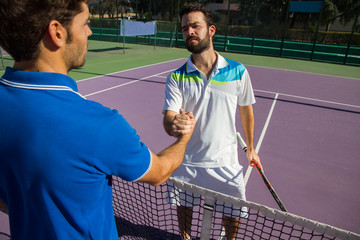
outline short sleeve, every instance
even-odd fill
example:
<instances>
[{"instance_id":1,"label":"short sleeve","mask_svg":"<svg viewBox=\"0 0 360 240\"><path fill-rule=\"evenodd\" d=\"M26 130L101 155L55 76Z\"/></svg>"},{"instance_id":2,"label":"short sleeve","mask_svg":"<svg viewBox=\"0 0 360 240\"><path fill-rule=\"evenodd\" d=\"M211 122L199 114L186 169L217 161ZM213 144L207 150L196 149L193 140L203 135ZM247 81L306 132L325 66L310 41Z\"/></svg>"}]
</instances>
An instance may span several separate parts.
<instances>
[{"instance_id":1,"label":"short sleeve","mask_svg":"<svg viewBox=\"0 0 360 240\"><path fill-rule=\"evenodd\" d=\"M173 74L168 75L166 82L165 93L165 100L163 110L163 112L167 110L171 110L177 112L178 112L182 105L182 94L179 87L179 82L175 80L172 76L172 75L176 73L171 73Z\"/></svg>"},{"instance_id":2,"label":"short sleeve","mask_svg":"<svg viewBox=\"0 0 360 240\"><path fill-rule=\"evenodd\" d=\"M96 160L95 165L109 175L115 175L127 181L135 181L139 179L147 173L151 167L151 155L150 151L146 145L140 141L140 138L135 129L133 129L127 121L115 110L113 110L113 116L107 120L106 126L104 126L101 134L96 152Z\"/></svg>"},{"instance_id":3,"label":"short sleeve","mask_svg":"<svg viewBox=\"0 0 360 240\"><path fill-rule=\"evenodd\" d=\"M238 97L238 105L243 106L251 105L255 103L256 102L252 86L249 73L248 73L247 69L245 69L242 74L240 85L239 89L240 89Z\"/></svg>"}]
</instances>

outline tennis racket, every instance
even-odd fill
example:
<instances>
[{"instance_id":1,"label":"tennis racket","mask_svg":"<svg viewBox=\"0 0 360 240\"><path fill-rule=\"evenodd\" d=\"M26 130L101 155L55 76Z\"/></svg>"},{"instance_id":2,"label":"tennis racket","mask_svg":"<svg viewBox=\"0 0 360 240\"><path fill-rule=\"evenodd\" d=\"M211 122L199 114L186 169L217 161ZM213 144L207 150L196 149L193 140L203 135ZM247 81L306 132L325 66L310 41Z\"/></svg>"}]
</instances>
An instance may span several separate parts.
<instances>
[{"instance_id":1,"label":"tennis racket","mask_svg":"<svg viewBox=\"0 0 360 240\"><path fill-rule=\"evenodd\" d=\"M254 164L256 167L256 168L264 182L270 192L275 200L282 211L287 212L287 211L284 205L281 201L277 194L265 175L262 169L260 169L260 168L256 162L254 162ZM242 138L240 134L241 133L237 133L237 138L240 145L245 152L247 151L247 146L245 142Z\"/></svg>"}]
</instances>

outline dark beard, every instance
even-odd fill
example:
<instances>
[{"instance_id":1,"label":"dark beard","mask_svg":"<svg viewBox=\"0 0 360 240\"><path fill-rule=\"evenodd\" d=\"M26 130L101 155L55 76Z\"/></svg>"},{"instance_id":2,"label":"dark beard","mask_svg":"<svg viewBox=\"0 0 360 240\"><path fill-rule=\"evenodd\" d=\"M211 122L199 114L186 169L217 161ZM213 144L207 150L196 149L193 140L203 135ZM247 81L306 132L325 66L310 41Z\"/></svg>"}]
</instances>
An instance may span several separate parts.
<instances>
[{"instance_id":1,"label":"dark beard","mask_svg":"<svg viewBox=\"0 0 360 240\"><path fill-rule=\"evenodd\" d=\"M200 53L208 49L209 49L210 45L210 37L208 33L205 39L201 40L197 37L189 37L186 41L185 43L188 50L189 51L196 54ZM192 39L196 39L198 42L198 44L190 43L188 41Z\"/></svg>"}]
</instances>

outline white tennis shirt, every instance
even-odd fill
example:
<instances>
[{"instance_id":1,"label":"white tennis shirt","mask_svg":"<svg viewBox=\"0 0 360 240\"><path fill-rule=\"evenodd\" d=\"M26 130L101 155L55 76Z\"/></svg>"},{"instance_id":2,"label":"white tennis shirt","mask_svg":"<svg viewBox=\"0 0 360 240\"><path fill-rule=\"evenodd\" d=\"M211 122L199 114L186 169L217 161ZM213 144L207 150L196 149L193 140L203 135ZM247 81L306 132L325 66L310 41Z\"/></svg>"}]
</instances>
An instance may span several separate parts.
<instances>
[{"instance_id":1,"label":"white tennis shirt","mask_svg":"<svg viewBox=\"0 0 360 240\"><path fill-rule=\"evenodd\" d=\"M183 164L188 166L199 167L219 167L233 164L238 162L235 116L238 105L243 106L251 105L255 103L255 98L252 87L249 74L244 65L234 61L226 59L218 54L218 60L208 80L201 70L200 72L192 62L190 56L186 63L167 77L165 93L165 101L163 111L170 110L178 112L181 107L187 112L192 111L197 121L192 137L188 144Z\"/></svg>"}]
</instances>

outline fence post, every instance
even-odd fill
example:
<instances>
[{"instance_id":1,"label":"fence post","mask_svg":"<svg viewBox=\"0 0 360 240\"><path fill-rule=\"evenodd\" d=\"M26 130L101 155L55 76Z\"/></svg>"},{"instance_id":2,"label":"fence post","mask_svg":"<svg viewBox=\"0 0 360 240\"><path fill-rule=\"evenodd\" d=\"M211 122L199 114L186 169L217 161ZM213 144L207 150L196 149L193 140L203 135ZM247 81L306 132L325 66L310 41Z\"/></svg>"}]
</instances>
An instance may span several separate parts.
<instances>
[{"instance_id":1,"label":"fence post","mask_svg":"<svg viewBox=\"0 0 360 240\"><path fill-rule=\"evenodd\" d=\"M116 6L115 5L116 9L116 20L117 36L117 42L119 42L120 35L119 20L118 4L118 0L116 0L115 4Z\"/></svg>"},{"instance_id":2,"label":"fence post","mask_svg":"<svg viewBox=\"0 0 360 240\"><path fill-rule=\"evenodd\" d=\"M344 59L343 64L346 64L346 62L348 55L351 45L352 40L355 30L356 26L360 11L360 8L358 8L357 12L353 26L352 30L348 44L346 52Z\"/></svg>"},{"instance_id":3,"label":"fence post","mask_svg":"<svg viewBox=\"0 0 360 240\"><path fill-rule=\"evenodd\" d=\"M100 40L102 40L102 23L101 18L102 20L101 14L102 10L101 12L101 7L102 3L103 2L99 1L99 22L100 36Z\"/></svg>"},{"instance_id":4,"label":"fence post","mask_svg":"<svg viewBox=\"0 0 360 240\"><path fill-rule=\"evenodd\" d=\"M179 18L179 14L180 14L179 10L180 6L180 0L177 0L177 4L176 19L176 33L175 31L176 36L175 34L176 39L175 44L177 48L178 46L178 34Z\"/></svg>"},{"instance_id":5,"label":"fence post","mask_svg":"<svg viewBox=\"0 0 360 240\"><path fill-rule=\"evenodd\" d=\"M288 4L285 18L284 27L281 43L280 52L280 57L282 57L283 48L284 44L284 40L286 35L287 25L288 18L289 16L290 2L289 0Z\"/></svg>"},{"instance_id":6,"label":"fence post","mask_svg":"<svg viewBox=\"0 0 360 240\"><path fill-rule=\"evenodd\" d=\"M152 19L152 7L151 4L152 6L152 1L150 0L149 1L149 21L153 20Z\"/></svg>"},{"instance_id":7,"label":"fence post","mask_svg":"<svg viewBox=\"0 0 360 240\"><path fill-rule=\"evenodd\" d=\"M154 43L154 51L156 49L156 45L157 35L157 21L155 21L155 27L154 25L155 29Z\"/></svg>"},{"instance_id":8,"label":"fence post","mask_svg":"<svg viewBox=\"0 0 360 240\"><path fill-rule=\"evenodd\" d=\"M317 39L317 37L321 21L322 14L324 7L324 0L320 1L322 2L321 5L321 9L320 11L318 23L315 35L312 48L310 60L313 60L313 57L316 43Z\"/></svg>"},{"instance_id":9,"label":"fence post","mask_svg":"<svg viewBox=\"0 0 360 240\"><path fill-rule=\"evenodd\" d=\"M258 20L258 14L259 10L260 0L257 0L256 8L255 21L254 26L252 39L251 50L251 54L253 54L254 43L255 39L256 28Z\"/></svg>"},{"instance_id":10,"label":"fence post","mask_svg":"<svg viewBox=\"0 0 360 240\"><path fill-rule=\"evenodd\" d=\"M125 21L123 18L121 21L121 31L123 38L123 54L125 54Z\"/></svg>"},{"instance_id":11,"label":"fence post","mask_svg":"<svg viewBox=\"0 0 360 240\"><path fill-rule=\"evenodd\" d=\"M224 47L224 51L228 50L227 49L227 41L228 33L228 29L230 18L230 6L231 0L228 0L228 6L227 19L225 29L225 34Z\"/></svg>"}]
</instances>

